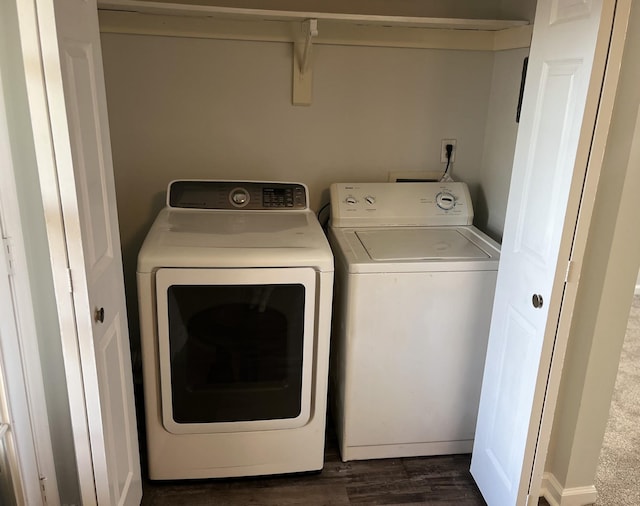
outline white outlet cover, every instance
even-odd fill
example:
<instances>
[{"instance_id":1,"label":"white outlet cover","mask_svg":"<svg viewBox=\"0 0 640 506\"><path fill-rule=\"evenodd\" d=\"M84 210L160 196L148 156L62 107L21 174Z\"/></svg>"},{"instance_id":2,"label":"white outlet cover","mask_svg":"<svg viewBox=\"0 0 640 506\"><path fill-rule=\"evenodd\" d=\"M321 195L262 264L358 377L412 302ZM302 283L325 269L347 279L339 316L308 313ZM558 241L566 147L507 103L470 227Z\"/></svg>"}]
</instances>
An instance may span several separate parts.
<instances>
[{"instance_id":1,"label":"white outlet cover","mask_svg":"<svg viewBox=\"0 0 640 506\"><path fill-rule=\"evenodd\" d=\"M447 159L446 146L452 143L453 147L451 158L451 163L455 162L455 158L457 150L457 139L442 139L441 144L441 158L440 163L447 163Z\"/></svg>"}]
</instances>

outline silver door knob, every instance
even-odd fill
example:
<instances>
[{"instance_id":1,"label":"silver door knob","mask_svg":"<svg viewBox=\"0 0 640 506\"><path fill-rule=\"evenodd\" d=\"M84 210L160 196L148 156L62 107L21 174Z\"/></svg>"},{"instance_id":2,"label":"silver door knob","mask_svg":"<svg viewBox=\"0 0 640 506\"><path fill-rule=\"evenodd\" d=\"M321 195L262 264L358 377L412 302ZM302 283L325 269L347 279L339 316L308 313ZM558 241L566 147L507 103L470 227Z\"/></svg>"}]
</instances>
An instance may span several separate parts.
<instances>
[{"instance_id":1,"label":"silver door knob","mask_svg":"<svg viewBox=\"0 0 640 506\"><path fill-rule=\"evenodd\" d=\"M102 307L100 308L96 308L94 315L94 318L96 322L103 323L104 321L104 308Z\"/></svg>"},{"instance_id":2,"label":"silver door knob","mask_svg":"<svg viewBox=\"0 0 640 506\"><path fill-rule=\"evenodd\" d=\"M539 294L534 294L532 297L532 303L534 307L534 308L538 309L542 307L543 305L543 297Z\"/></svg>"}]
</instances>

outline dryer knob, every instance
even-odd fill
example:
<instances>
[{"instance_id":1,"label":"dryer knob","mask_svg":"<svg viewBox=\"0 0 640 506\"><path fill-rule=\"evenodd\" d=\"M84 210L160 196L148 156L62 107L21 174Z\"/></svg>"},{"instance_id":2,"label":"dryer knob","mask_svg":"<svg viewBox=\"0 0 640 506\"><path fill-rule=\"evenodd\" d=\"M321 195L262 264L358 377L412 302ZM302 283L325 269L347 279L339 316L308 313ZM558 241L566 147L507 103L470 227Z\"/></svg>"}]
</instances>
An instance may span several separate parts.
<instances>
[{"instance_id":1,"label":"dryer knob","mask_svg":"<svg viewBox=\"0 0 640 506\"><path fill-rule=\"evenodd\" d=\"M237 188L232 190L230 194L229 198L232 204L237 207L242 207L248 204L249 198L249 194L246 189L242 188Z\"/></svg>"}]
</instances>

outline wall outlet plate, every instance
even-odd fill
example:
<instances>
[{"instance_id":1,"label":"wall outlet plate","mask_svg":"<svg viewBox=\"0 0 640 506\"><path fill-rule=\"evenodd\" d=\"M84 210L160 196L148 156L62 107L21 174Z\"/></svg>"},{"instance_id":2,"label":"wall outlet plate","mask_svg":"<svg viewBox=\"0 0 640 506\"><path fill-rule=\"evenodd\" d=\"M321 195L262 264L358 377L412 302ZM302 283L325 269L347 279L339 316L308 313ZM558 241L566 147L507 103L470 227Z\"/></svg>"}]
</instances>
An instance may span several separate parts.
<instances>
[{"instance_id":1,"label":"wall outlet plate","mask_svg":"<svg viewBox=\"0 0 640 506\"><path fill-rule=\"evenodd\" d=\"M441 144L441 158L440 163L447 163L447 157L446 146L450 143L453 147L451 158L451 163L455 162L455 157L457 149L457 139L442 139Z\"/></svg>"}]
</instances>

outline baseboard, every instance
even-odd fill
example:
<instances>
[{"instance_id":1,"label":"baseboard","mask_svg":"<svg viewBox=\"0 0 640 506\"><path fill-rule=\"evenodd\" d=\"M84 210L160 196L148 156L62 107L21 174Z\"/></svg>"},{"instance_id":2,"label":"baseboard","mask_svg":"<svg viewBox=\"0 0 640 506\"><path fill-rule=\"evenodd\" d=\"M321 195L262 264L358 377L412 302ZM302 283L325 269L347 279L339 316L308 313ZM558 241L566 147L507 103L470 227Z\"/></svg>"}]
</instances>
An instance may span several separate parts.
<instances>
[{"instance_id":1,"label":"baseboard","mask_svg":"<svg viewBox=\"0 0 640 506\"><path fill-rule=\"evenodd\" d=\"M594 504L597 498L597 492L595 486L579 487L563 489L563 488L553 474L549 473L544 473L541 491L541 496L542 494L551 506L584 506Z\"/></svg>"}]
</instances>

